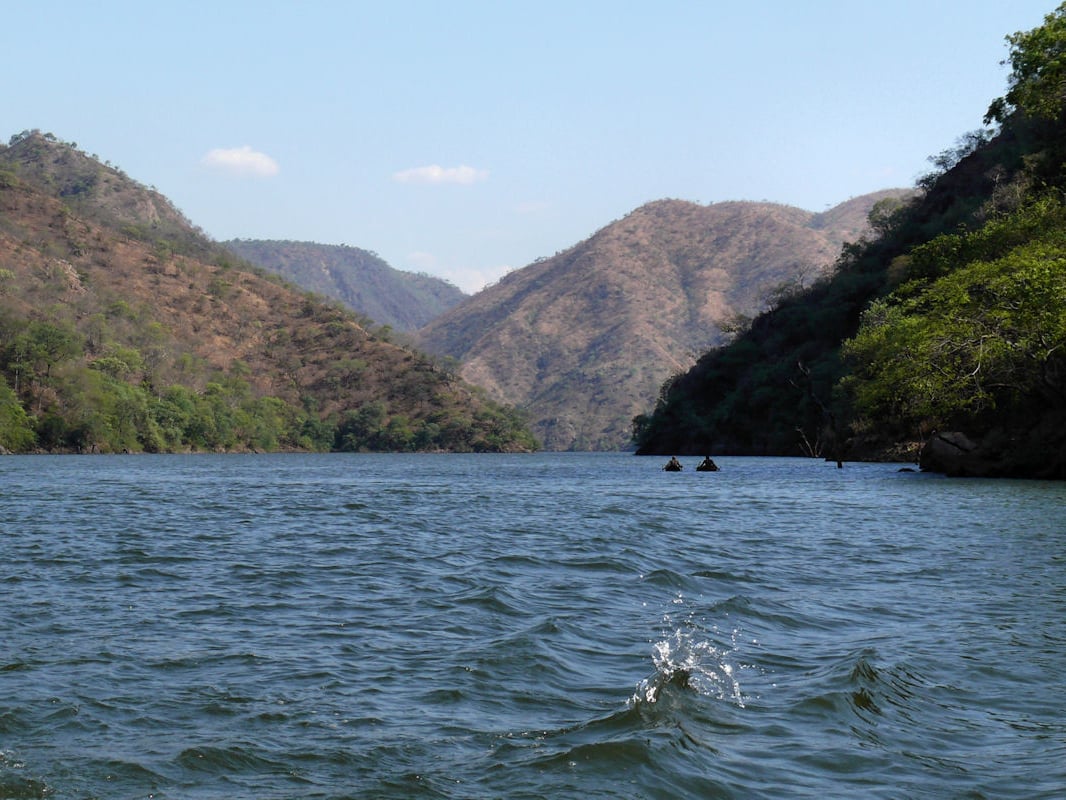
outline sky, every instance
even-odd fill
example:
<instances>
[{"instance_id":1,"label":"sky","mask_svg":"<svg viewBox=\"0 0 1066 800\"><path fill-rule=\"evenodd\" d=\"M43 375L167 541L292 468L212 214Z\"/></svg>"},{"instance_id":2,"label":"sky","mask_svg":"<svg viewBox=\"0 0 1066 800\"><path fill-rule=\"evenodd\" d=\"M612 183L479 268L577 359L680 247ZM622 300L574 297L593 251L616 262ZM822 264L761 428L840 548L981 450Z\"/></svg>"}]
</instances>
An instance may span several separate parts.
<instances>
[{"instance_id":1,"label":"sky","mask_svg":"<svg viewBox=\"0 0 1066 800\"><path fill-rule=\"evenodd\" d=\"M566 249L647 202L672 197L702 203L738 200L771 201L816 211L882 188L908 187L933 168L928 160L978 128L990 101L1006 92L1007 34L1040 26L1056 0L659 0L475 1L247 0L53 0L9 4L5 7L0 142L28 128L52 133L160 191L212 238L283 239L355 246L376 252L396 269L430 273L471 293L524 265Z\"/></svg>"}]
</instances>

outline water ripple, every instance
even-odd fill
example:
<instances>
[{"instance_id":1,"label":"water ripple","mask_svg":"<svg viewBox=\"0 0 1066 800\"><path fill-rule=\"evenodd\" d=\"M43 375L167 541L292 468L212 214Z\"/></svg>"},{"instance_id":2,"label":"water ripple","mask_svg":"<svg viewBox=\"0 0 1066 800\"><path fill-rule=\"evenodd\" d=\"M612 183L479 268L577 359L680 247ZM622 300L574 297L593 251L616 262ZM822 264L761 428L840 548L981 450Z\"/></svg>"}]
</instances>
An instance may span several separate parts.
<instances>
[{"instance_id":1,"label":"water ripple","mask_svg":"<svg viewBox=\"0 0 1066 800\"><path fill-rule=\"evenodd\" d=\"M887 465L849 465L841 472L815 461L722 458L713 485L694 473L665 477L652 462L618 455L487 456L0 458L1 597L5 650L0 665L0 797L516 798L675 797L1056 797L1066 782L1066 703L1054 688L1066 672L1066 534L1060 522L1065 490L1045 484L910 480Z\"/></svg>"}]
</instances>

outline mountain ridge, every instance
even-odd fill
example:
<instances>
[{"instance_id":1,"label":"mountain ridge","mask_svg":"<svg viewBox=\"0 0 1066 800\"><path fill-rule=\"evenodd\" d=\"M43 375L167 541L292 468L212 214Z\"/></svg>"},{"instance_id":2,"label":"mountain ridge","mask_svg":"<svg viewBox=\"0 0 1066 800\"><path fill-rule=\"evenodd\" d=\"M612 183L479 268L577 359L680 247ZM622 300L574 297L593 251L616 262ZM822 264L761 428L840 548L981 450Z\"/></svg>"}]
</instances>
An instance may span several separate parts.
<instances>
[{"instance_id":1,"label":"mountain ridge","mask_svg":"<svg viewBox=\"0 0 1066 800\"><path fill-rule=\"evenodd\" d=\"M283 240L234 239L219 243L242 258L271 271L304 288L337 300L380 325L387 325L403 333L415 330L456 305L468 295L447 281L427 274L402 271L392 267L375 253L358 247Z\"/></svg>"},{"instance_id":2,"label":"mountain ridge","mask_svg":"<svg viewBox=\"0 0 1066 800\"><path fill-rule=\"evenodd\" d=\"M740 325L766 301L815 279L834 260L846 238L866 228L865 216L879 202L906 196L910 190L888 190L854 198L821 215L782 204L732 201L704 205L671 198L649 202L562 252L512 272L428 324L417 333L416 340L425 350L461 360L463 377L487 390L492 397L528 411L535 431L547 449L624 449L629 442L631 420L655 397L663 380L693 364L698 353L728 337L723 328Z\"/></svg>"}]
</instances>

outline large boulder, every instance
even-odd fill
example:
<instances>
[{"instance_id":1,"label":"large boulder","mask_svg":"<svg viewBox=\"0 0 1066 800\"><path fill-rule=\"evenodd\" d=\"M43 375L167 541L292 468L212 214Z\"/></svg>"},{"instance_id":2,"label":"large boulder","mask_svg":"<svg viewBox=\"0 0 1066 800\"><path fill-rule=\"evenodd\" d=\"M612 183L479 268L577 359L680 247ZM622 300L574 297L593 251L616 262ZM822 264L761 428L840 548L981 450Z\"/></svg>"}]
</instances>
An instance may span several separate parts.
<instances>
[{"instance_id":1,"label":"large boulder","mask_svg":"<svg viewBox=\"0 0 1066 800\"><path fill-rule=\"evenodd\" d=\"M1021 431L994 430L988 432L977 441L960 432L939 432L930 437L921 450L919 463L922 470L966 477L1006 477L1066 480L1066 426L1057 414L1049 413L1029 430Z\"/></svg>"},{"instance_id":2,"label":"large boulder","mask_svg":"<svg viewBox=\"0 0 1066 800\"><path fill-rule=\"evenodd\" d=\"M942 473L953 476L972 476L987 475L991 466L981 457L979 445L962 432L939 432L932 435L922 448L919 457L919 464L922 471Z\"/></svg>"}]
</instances>

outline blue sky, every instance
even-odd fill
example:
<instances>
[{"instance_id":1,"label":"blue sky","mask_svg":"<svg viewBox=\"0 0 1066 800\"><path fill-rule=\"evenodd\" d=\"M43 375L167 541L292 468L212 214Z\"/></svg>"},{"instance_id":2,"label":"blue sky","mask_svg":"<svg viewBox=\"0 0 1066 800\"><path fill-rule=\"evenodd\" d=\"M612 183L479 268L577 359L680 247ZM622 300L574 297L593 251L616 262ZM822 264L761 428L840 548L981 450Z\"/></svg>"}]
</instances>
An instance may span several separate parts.
<instances>
[{"instance_id":1,"label":"blue sky","mask_svg":"<svg viewBox=\"0 0 1066 800\"><path fill-rule=\"evenodd\" d=\"M819 211L855 196L887 187L909 186L930 168L928 159L980 125L989 102L1006 91L1006 34L1035 27L1055 8L1055 0L832 0L483 2L198 0L142 2L56 0L8 4L1 61L6 76L0 138L34 127L71 141L166 195L213 238L271 238L353 245L375 251L394 267L436 274L471 292L511 270L568 247L647 201L668 197L697 201L768 200Z\"/></svg>"}]
</instances>

